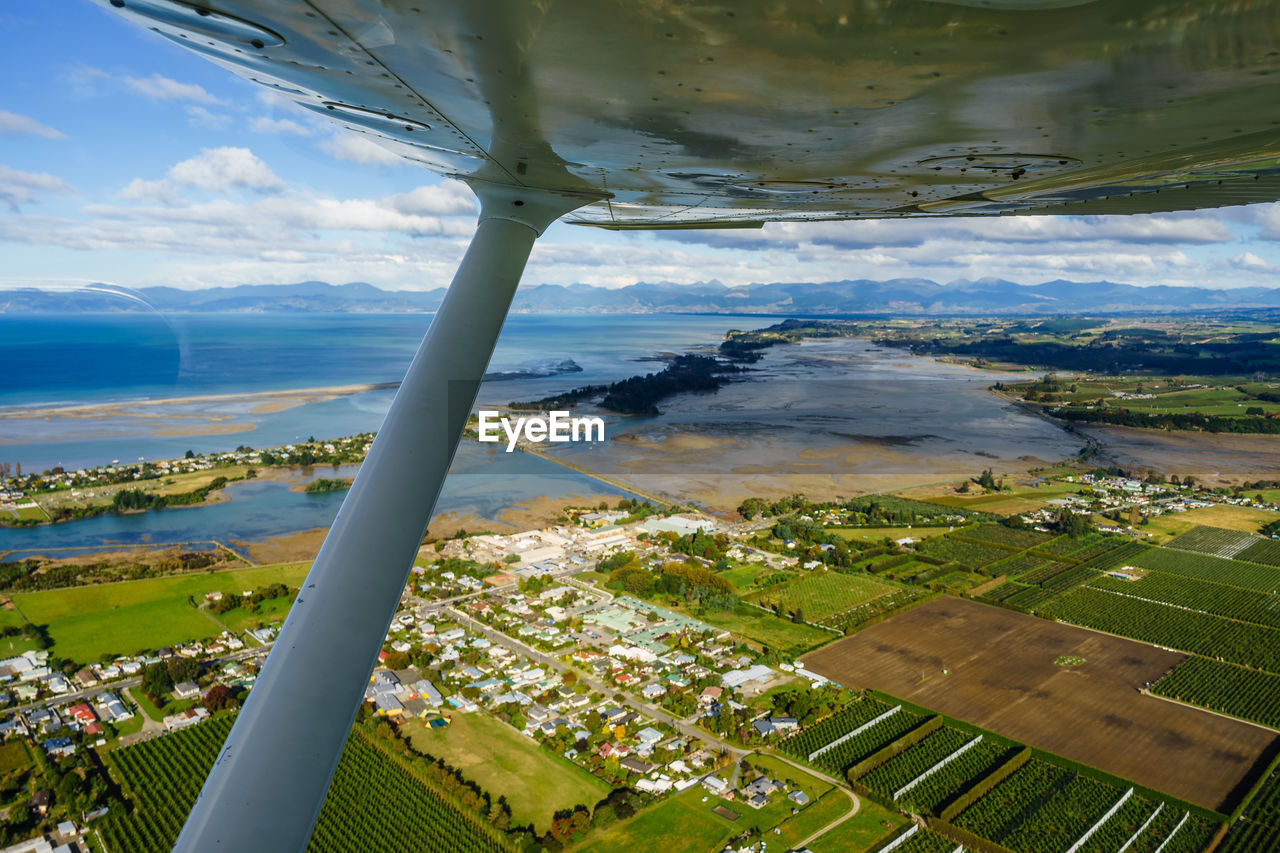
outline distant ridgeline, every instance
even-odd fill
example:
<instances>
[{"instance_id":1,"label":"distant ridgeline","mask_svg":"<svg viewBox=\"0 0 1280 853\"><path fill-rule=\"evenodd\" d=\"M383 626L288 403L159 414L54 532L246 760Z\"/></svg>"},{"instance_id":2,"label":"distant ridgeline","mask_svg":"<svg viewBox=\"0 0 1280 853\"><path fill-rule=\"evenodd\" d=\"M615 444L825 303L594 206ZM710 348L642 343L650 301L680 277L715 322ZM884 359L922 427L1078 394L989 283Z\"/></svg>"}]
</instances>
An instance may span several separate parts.
<instances>
[{"instance_id":1,"label":"distant ridgeline","mask_svg":"<svg viewBox=\"0 0 1280 853\"><path fill-rule=\"evenodd\" d=\"M604 395L599 404L602 408L622 414L647 415L660 414L657 403L678 393L693 391L714 391L731 381L726 375L742 371L746 368L723 362L713 357L696 355L680 355L673 358L667 367L657 373L631 377L608 385L585 386L560 394L538 400L525 402L512 402L508 407L514 410L547 410L565 408L575 403Z\"/></svg>"}]
</instances>

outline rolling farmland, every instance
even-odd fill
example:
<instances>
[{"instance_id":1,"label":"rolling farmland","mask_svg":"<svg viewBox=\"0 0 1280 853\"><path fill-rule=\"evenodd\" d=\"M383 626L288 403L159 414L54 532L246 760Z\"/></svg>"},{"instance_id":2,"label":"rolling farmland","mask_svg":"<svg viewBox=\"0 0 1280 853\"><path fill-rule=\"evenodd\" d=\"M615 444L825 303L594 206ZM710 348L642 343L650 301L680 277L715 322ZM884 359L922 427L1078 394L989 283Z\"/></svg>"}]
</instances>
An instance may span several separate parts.
<instances>
[{"instance_id":1,"label":"rolling farmland","mask_svg":"<svg viewBox=\"0 0 1280 853\"><path fill-rule=\"evenodd\" d=\"M1242 782L1257 771L1254 765L1275 740L1274 733L1138 693L1138 687L1156 681L1184 660L1184 655L964 600L943 598L930 601L805 656L807 668L852 687L876 689L969 722L1004 736L1209 808L1229 808ZM1084 663L1067 669L1054 663L1065 657L1081 658ZM1128 603L1141 603L1088 589L1079 591Z\"/></svg>"},{"instance_id":2,"label":"rolling farmland","mask_svg":"<svg viewBox=\"0 0 1280 853\"><path fill-rule=\"evenodd\" d=\"M394 834L404 848L445 853L510 853L512 847L505 837L384 753L363 733L356 730L348 741L307 850L313 853L335 853L368 849L368 840ZM111 814L100 826L109 850L133 853L169 852L234 719L227 714L185 730L146 741L109 753L104 760L134 808L129 814Z\"/></svg>"}]
</instances>

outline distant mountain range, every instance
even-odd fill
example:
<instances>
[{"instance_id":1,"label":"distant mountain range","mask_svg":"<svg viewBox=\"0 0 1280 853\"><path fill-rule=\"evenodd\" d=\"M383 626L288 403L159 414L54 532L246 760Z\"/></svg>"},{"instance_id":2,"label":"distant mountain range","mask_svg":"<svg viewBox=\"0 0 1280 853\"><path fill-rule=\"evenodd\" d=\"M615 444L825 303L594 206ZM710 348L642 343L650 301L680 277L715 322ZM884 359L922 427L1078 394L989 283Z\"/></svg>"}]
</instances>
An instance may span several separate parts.
<instances>
[{"instance_id":1,"label":"distant mountain range","mask_svg":"<svg viewBox=\"0 0 1280 853\"><path fill-rule=\"evenodd\" d=\"M1280 288L1246 288L1226 290L1192 287L1138 286L1109 282L1075 282L1059 280L1030 285L989 278L940 283L914 278L883 281L859 280L818 283L776 283L731 287L717 283L689 285L641 283L616 289L580 284L566 286L543 284L519 289L512 310L518 313L723 313L795 315L927 315L1046 314L1205 311L1280 308ZM330 312L367 313L435 311L444 295L443 288L423 292L387 291L366 283L331 284L314 281L288 285L247 285L191 290L155 286L131 292L105 285L72 292L31 289L0 290L0 313L134 311L260 313L265 312Z\"/></svg>"}]
</instances>

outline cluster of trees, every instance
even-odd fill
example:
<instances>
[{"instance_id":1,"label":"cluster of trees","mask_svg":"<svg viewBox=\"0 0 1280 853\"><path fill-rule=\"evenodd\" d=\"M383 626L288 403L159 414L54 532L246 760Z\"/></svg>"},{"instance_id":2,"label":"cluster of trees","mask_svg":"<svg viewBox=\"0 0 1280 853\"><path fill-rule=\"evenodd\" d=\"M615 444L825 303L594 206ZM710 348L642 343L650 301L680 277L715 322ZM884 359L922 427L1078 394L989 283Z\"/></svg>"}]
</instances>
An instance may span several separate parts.
<instances>
[{"instance_id":1,"label":"cluster of trees","mask_svg":"<svg viewBox=\"0 0 1280 853\"><path fill-rule=\"evenodd\" d=\"M0 638L21 637L36 644L38 649L48 649L52 644L52 640L49 635L47 625L37 625L24 622L21 626L11 625L0 628Z\"/></svg>"},{"instance_id":2,"label":"cluster of trees","mask_svg":"<svg viewBox=\"0 0 1280 853\"><path fill-rule=\"evenodd\" d=\"M1003 490L1004 486L1003 480L997 480L990 468L986 468L975 478L973 478L973 482L985 489L989 491L998 491Z\"/></svg>"},{"instance_id":3,"label":"cluster of trees","mask_svg":"<svg viewBox=\"0 0 1280 853\"><path fill-rule=\"evenodd\" d=\"M219 476L206 485L188 492L165 496L134 488L121 489L114 495L110 510L117 513L135 510L158 509L173 505L189 505L204 502L211 492L222 488L229 482L227 478Z\"/></svg>"},{"instance_id":4,"label":"cluster of trees","mask_svg":"<svg viewBox=\"0 0 1280 853\"><path fill-rule=\"evenodd\" d=\"M208 608L211 613L219 615L238 608L243 607L251 612L255 612L259 604L265 601L283 597L289 597L294 592L288 586L282 583L273 583L256 590L247 597L235 592L224 593L221 599L210 602Z\"/></svg>"},{"instance_id":5,"label":"cluster of trees","mask_svg":"<svg viewBox=\"0 0 1280 853\"><path fill-rule=\"evenodd\" d=\"M178 683L185 681L195 681L199 678L201 670L199 662L189 658L175 656L167 660L148 665L141 672L141 687L157 706L163 706L163 697Z\"/></svg>"},{"instance_id":6,"label":"cluster of trees","mask_svg":"<svg viewBox=\"0 0 1280 853\"><path fill-rule=\"evenodd\" d=\"M1198 412L1137 412L1125 408L1088 410L1062 407L1053 411L1053 416L1074 421L1104 423L1129 427L1171 430L1200 431L1212 433L1265 434L1280 434L1280 419L1263 415L1246 415L1239 417L1206 414Z\"/></svg>"},{"instance_id":7,"label":"cluster of trees","mask_svg":"<svg viewBox=\"0 0 1280 853\"><path fill-rule=\"evenodd\" d=\"M650 597L656 594L664 594L679 597L698 607L717 610L731 610L739 604L735 588L731 582L705 567L690 563L673 563L665 565L659 573L643 569L631 554L631 559L610 571L610 584L638 597Z\"/></svg>"},{"instance_id":8,"label":"cluster of trees","mask_svg":"<svg viewBox=\"0 0 1280 853\"><path fill-rule=\"evenodd\" d=\"M343 490L348 489L351 485L351 481L346 479L317 478L306 485L304 489L305 493L310 494L317 494Z\"/></svg>"},{"instance_id":9,"label":"cluster of trees","mask_svg":"<svg viewBox=\"0 0 1280 853\"><path fill-rule=\"evenodd\" d=\"M723 559L730 545L728 537L722 533L711 534L698 530L691 534L679 536L673 533L664 533L659 535L667 541L670 549L674 552L705 559L713 562Z\"/></svg>"},{"instance_id":10,"label":"cluster of trees","mask_svg":"<svg viewBox=\"0 0 1280 853\"><path fill-rule=\"evenodd\" d=\"M796 493L790 496L771 501L757 497L749 497L740 504L737 511L744 518L750 520L762 516L779 516L801 511L811 506L805 495Z\"/></svg>"}]
</instances>

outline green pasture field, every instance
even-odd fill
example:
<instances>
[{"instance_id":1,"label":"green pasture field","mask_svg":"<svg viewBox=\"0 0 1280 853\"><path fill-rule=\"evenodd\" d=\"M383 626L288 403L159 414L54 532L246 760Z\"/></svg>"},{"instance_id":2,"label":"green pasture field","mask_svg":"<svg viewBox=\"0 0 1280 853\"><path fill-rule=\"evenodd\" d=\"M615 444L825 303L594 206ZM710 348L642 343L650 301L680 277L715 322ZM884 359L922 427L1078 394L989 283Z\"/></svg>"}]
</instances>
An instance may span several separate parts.
<instances>
[{"instance_id":1,"label":"green pasture field","mask_svg":"<svg viewBox=\"0 0 1280 853\"><path fill-rule=\"evenodd\" d=\"M403 730L416 750L444 760L494 796L505 795L516 823L532 822L541 833L548 829L556 811L582 804L591 809L611 791L608 784L540 746L508 725L484 713L465 714L455 713L448 726L432 729L417 721L406 724Z\"/></svg>"},{"instance_id":2,"label":"green pasture field","mask_svg":"<svg viewBox=\"0 0 1280 853\"><path fill-rule=\"evenodd\" d=\"M311 564L300 562L208 573L199 573L108 584L84 586L12 595L13 601L29 623L46 625L53 640L52 655L87 664L106 655L129 654L216 635L222 631L215 619L192 604L200 604L209 591L240 592L280 581L296 588L301 582Z\"/></svg>"},{"instance_id":3,"label":"green pasture field","mask_svg":"<svg viewBox=\"0 0 1280 853\"><path fill-rule=\"evenodd\" d=\"M628 820L617 824L593 836L578 850L582 853L616 853L620 851L655 850L664 853L703 853L721 848L727 840L752 824L755 810L736 802L729 803L707 794L701 786L695 786L679 794L671 796ZM713 808L722 803L743 816L733 822L712 812Z\"/></svg>"},{"instance_id":4,"label":"green pasture field","mask_svg":"<svg viewBox=\"0 0 1280 853\"><path fill-rule=\"evenodd\" d=\"M903 826L907 823L907 818L863 797L857 814L810 844L809 848L815 853L865 853L876 850Z\"/></svg>"}]
</instances>

